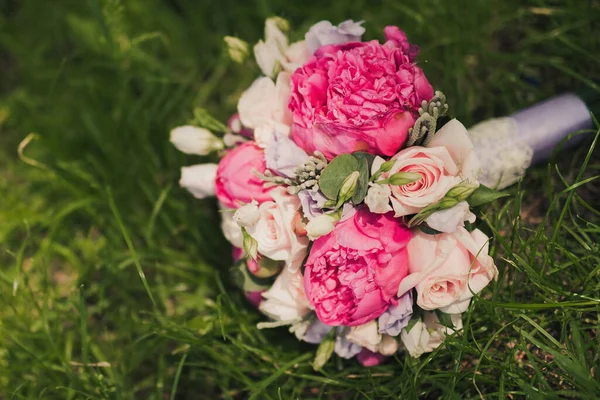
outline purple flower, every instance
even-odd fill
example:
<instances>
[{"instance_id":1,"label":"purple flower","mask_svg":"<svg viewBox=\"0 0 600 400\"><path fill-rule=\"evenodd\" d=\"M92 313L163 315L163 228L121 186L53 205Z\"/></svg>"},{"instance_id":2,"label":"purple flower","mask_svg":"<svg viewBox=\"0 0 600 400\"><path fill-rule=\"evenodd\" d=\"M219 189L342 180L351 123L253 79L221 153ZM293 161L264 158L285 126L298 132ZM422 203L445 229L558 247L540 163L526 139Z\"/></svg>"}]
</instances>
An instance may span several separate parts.
<instances>
[{"instance_id":1,"label":"purple flower","mask_svg":"<svg viewBox=\"0 0 600 400\"><path fill-rule=\"evenodd\" d=\"M328 199L319 191L303 190L298 193L302 207L303 212L305 217L309 220L313 219L315 217L323 214L323 206Z\"/></svg>"},{"instance_id":2,"label":"purple flower","mask_svg":"<svg viewBox=\"0 0 600 400\"><path fill-rule=\"evenodd\" d=\"M275 132L265 149L265 153L266 165L268 169L280 175L290 178L295 178L295 171L298 166L302 165L308 161L309 156L287 136L278 132Z\"/></svg>"},{"instance_id":3,"label":"purple flower","mask_svg":"<svg viewBox=\"0 0 600 400\"><path fill-rule=\"evenodd\" d=\"M336 27L330 22L325 20L317 23L311 27L305 36L306 43L309 54L314 54L319 47L326 45L337 45L352 42L359 42L363 33L365 32L365 28L360 25L364 22L363 21L355 22L351 20L347 20L341 23Z\"/></svg>"},{"instance_id":4,"label":"purple flower","mask_svg":"<svg viewBox=\"0 0 600 400\"><path fill-rule=\"evenodd\" d=\"M362 351L362 347L350 341L346 337L345 328L341 326L337 328L336 335L336 341L334 349L336 354L342 358L349 359L355 356Z\"/></svg>"},{"instance_id":5,"label":"purple flower","mask_svg":"<svg viewBox=\"0 0 600 400\"><path fill-rule=\"evenodd\" d=\"M410 291L398 299L398 304L387 309L378 319L380 333L392 336L397 336L401 331L401 330L407 326L411 318L413 311L413 305L412 292Z\"/></svg>"},{"instance_id":6,"label":"purple flower","mask_svg":"<svg viewBox=\"0 0 600 400\"><path fill-rule=\"evenodd\" d=\"M319 320L315 318L310 324L303 338L304 341L313 344L318 344L322 342L327 335L331 331L332 327L327 325L323 323Z\"/></svg>"}]
</instances>

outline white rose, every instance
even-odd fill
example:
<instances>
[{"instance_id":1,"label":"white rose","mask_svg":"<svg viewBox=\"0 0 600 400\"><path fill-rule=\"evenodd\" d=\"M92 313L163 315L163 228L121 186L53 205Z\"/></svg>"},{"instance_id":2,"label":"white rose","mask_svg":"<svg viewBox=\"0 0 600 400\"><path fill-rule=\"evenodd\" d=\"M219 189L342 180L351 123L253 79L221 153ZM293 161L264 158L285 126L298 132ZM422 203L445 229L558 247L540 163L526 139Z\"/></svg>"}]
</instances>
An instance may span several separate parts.
<instances>
[{"instance_id":1,"label":"white rose","mask_svg":"<svg viewBox=\"0 0 600 400\"><path fill-rule=\"evenodd\" d=\"M463 227L458 227L455 233L451 234L444 233L435 235L429 235L417 230L407 246L408 256L408 269L409 275L402 280L398 292L399 297L415 286L418 306L425 310L440 310L449 313L461 313L466 310L473 295L478 293L493 279L497 277L498 272L493 260L488 254L489 238L479 230L469 232Z\"/></svg>"},{"instance_id":2,"label":"white rose","mask_svg":"<svg viewBox=\"0 0 600 400\"><path fill-rule=\"evenodd\" d=\"M181 168L181 176L179 184L193 194L194 197L201 199L215 195L215 181L218 165L209 163L207 164L200 164Z\"/></svg>"},{"instance_id":3,"label":"white rose","mask_svg":"<svg viewBox=\"0 0 600 400\"><path fill-rule=\"evenodd\" d=\"M261 147L265 147L270 140L275 131L289 136L292 120L291 113L288 108L288 103L291 90L289 73L282 72L277 77L276 82L267 77L258 78L241 96L238 103L238 111L240 120L245 127L255 130L255 137L258 143Z\"/></svg>"},{"instance_id":4,"label":"white rose","mask_svg":"<svg viewBox=\"0 0 600 400\"><path fill-rule=\"evenodd\" d=\"M327 214L323 214L315 217L310 220L306 226L307 234L310 240L314 240L322 236L324 236L332 232L338 220L339 219L335 217Z\"/></svg>"},{"instance_id":5,"label":"white rose","mask_svg":"<svg viewBox=\"0 0 600 400\"><path fill-rule=\"evenodd\" d=\"M299 41L290 45L284 52L284 59L282 63L283 68L286 72L293 73L297 68L301 67L305 64L308 59L309 55L306 43L305 41Z\"/></svg>"},{"instance_id":6,"label":"white rose","mask_svg":"<svg viewBox=\"0 0 600 400\"><path fill-rule=\"evenodd\" d=\"M451 208L435 212L426 219L425 221L429 227L440 232L449 233L454 233L459 226L464 227L464 222L466 221L474 223L477 217L470 211L469 204L465 201L460 201L458 204Z\"/></svg>"},{"instance_id":7,"label":"white rose","mask_svg":"<svg viewBox=\"0 0 600 400\"><path fill-rule=\"evenodd\" d=\"M424 353L431 352L441 345L447 334L451 334L462 329L462 320L460 314L452 314L451 317L454 329L446 327L440 324L435 312L425 312L423 320L419 319L412 327L409 332L405 327L401 333L401 340L404 346L411 356L416 358L420 356Z\"/></svg>"},{"instance_id":8,"label":"white rose","mask_svg":"<svg viewBox=\"0 0 600 400\"><path fill-rule=\"evenodd\" d=\"M398 343L394 338L388 335L379 334L377 322L374 320L365 324L352 327L346 337L347 340L360 346L366 348L370 351L380 353L384 355L393 355L398 349Z\"/></svg>"},{"instance_id":9,"label":"white rose","mask_svg":"<svg viewBox=\"0 0 600 400\"><path fill-rule=\"evenodd\" d=\"M258 208L260 217L255 225L246 228L248 234L254 238L258 245L258 252L263 255L273 260L281 261L285 261L287 267L293 270L297 269L304 258L308 244L308 238L304 237L298 237L295 232L295 216L300 208L300 202L297 196L288 195L282 187L272 190L271 194L274 200L263 203Z\"/></svg>"},{"instance_id":10,"label":"white rose","mask_svg":"<svg viewBox=\"0 0 600 400\"><path fill-rule=\"evenodd\" d=\"M262 72L268 77L274 76L277 70L279 65L281 65L281 61L284 57L282 51L275 41L263 41L261 40L255 45L253 49L257 63Z\"/></svg>"},{"instance_id":11,"label":"white rose","mask_svg":"<svg viewBox=\"0 0 600 400\"><path fill-rule=\"evenodd\" d=\"M262 294L264 299L260 304L259 309L268 316L278 321L294 321L300 319L310 311L310 305L304 292L303 277L300 271L292 272L285 267L279 275L269 290Z\"/></svg>"},{"instance_id":12,"label":"white rose","mask_svg":"<svg viewBox=\"0 0 600 400\"><path fill-rule=\"evenodd\" d=\"M234 246L239 248L243 248L243 236L242 231L239 225L233 220L234 211L226 209L222 206L220 211L221 218L221 229L226 239Z\"/></svg>"},{"instance_id":13,"label":"white rose","mask_svg":"<svg viewBox=\"0 0 600 400\"><path fill-rule=\"evenodd\" d=\"M170 132L170 140L176 148L184 153L189 154L206 155L213 151L222 149L224 146L223 141L206 129L188 125L175 128Z\"/></svg>"},{"instance_id":14,"label":"white rose","mask_svg":"<svg viewBox=\"0 0 600 400\"><path fill-rule=\"evenodd\" d=\"M364 200L370 211L377 214L384 214L392 210L392 208L389 203L390 203L391 190L389 185L372 184L369 188L366 196Z\"/></svg>"},{"instance_id":15,"label":"white rose","mask_svg":"<svg viewBox=\"0 0 600 400\"><path fill-rule=\"evenodd\" d=\"M258 202L254 201L243 206L236 210L233 216L234 221L241 227L250 227L255 226L259 219L261 215L259 211Z\"/></svg>"}]
</instances>

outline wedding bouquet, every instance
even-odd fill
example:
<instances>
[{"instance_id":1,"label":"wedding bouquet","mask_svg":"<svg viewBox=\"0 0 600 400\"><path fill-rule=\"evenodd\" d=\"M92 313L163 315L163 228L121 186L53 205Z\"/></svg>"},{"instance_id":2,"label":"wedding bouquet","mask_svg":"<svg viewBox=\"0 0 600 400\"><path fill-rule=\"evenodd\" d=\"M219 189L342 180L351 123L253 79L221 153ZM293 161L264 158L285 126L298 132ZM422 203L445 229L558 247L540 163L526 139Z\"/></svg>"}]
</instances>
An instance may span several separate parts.
<instances>
[{"instance_id":1,"label":"wedding bouquet","mask_svg":"<svg viewBox=\"0 0 600 400\"><path fill-rule=\"evenodd\" d=\"M360 41L365 30L360 22L346 21L336 26L324 20L309 29L304 40L290 44L286 35L288 23L278 17L266 20L265 39L254 46L254 55L262 73L240 97L236 113L225 127L201 111L197 113L194 124L173 129L170 140L182 152L204 155L216 150L222 157L218 164L202 164L183 168L180 184L198 198L216 195L221 209L223 234L232 244L236 264L232 269L234 281L271 321L259 323L260 328L288 326L298 339L320 345L314 365L319 369L334 352L345 359L356 357L363 365L371 366L402 349L415 358L438 347L448 335L461 333L461 314L467 310L471 301L499 274L488 252L489 239L477 226L473 208L503 196L478 182L481 165L465 128L458 120L447 118L448 108L444 94L434 90L416 61L419 50L398 27L385 27L385 41ZM249 51L246 42L230 37L226 39L232 57L240 62Z\"/></svg>"}]
</instances>

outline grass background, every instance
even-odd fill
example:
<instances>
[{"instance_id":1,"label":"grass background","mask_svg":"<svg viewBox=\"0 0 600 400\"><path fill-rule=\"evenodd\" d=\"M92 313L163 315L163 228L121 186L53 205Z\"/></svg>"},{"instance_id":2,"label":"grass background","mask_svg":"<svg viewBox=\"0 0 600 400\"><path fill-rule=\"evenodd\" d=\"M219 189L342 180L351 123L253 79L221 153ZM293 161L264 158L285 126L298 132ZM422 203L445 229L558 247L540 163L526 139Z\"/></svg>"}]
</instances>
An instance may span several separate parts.
<instances>
[{"instance_id":1,"label":"grass background","mask_svg":"<svg viewBox=\"0 0 600 400\"><path fill-rule=\"evenodd\" d=\"M252 43L261 38L264 18L277 14L289 19L298 33L320 20L364 19L368 38L381 38L384 25L398 24L421 49L420 62L433 85L448 95L452 113L468 126L482 119L503 115L563 91L586 89L600 94L600 3L596 0L420 0L287 1L281 0L70 0L50 1L0 0L0 399L253 399L574 398L600 398L600 250L599 154L593 134L576 150L559 153L549 164L534 167L522 183L510 189L513 196L487 208L480 216L483 230L494 236L493 250L500 272L499 281L485 290L466 315L463 335L448 339L446 347L415 361L400 354L381 366L368 369L334 358L321 374L312 371L315 347L297 342L284 328L261 332L254 327L261 318L228 282L229 249L218 228L218 215L212 201L197 201L177 186L179 167L207 160L180 154L167 142L169 129L190 119L194 107L204 107L223 120L234 111L237 98L259 72L254 64L235 65L225 57L222 35L236 35ZM29 165L17 157L17 145L30 133L35 133L23 154Z\"/></svg>"}]
</instances>

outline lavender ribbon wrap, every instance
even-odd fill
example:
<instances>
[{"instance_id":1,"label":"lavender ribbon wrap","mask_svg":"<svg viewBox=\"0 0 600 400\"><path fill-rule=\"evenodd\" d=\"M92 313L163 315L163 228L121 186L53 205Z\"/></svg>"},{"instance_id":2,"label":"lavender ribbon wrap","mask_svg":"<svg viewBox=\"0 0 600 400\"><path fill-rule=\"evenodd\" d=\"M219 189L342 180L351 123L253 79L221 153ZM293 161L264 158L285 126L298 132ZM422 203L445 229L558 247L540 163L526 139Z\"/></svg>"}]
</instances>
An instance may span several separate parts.
<instances>
[{"instance_id":1,"label":"lavender ribbon wrap","mask_svg":"<svg viewBox=\"0 0 600 400\"><path fill-rule=\"evenodd\" d=\"M476 153L482 162L482 170L479 178L481 183L487 186L502 189L515 183L524 175L527 168L531 165L548 159L557 145L570 134L577 131L591 128L593 124L589 109L581 98L574 94L567 93L530 106L507 117L488 120L478 124L469 129L469 135L474 144ZM564 144L564 148L576 146L584 139L583 134L574 137Z\"/></svg>"}]
</instances>

